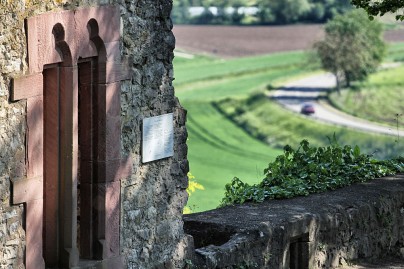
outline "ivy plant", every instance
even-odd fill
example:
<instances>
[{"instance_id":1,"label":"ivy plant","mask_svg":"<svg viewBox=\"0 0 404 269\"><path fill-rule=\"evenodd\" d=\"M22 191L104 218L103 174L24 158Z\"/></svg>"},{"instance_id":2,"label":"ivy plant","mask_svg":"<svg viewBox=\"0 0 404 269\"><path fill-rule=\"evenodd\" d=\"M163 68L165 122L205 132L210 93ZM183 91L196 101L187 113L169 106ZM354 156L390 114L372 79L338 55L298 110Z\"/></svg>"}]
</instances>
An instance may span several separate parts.
<instances>
[{"instance_id":1,"label":"ivy plant","mask_svg":"<svg viewBox=\"0 0 404 269\"><path fill-rule=\"evenodd\" d=\"M297 196L306 196L312 193L317 193L335 189L350 185L357 182L364 182L372 179L404 172L404 157L388 160L380 160L374 159L371 155L363 154L358 146L352 147L348 145L342 146L338 145L335 136L330 141L330 145L325 147L312 147L307 140L302 140L297 150L288 145L284 147L284 153L280 155L272 162L268 166L264 171L265 178L259 184L251 185L245 183L237 177L225 186L225 195L221 202L221 206L236 204L241 204L248 201L257 202L261 202L268 199L280 199L289 198Z\"/></svg>"}]
</instances>

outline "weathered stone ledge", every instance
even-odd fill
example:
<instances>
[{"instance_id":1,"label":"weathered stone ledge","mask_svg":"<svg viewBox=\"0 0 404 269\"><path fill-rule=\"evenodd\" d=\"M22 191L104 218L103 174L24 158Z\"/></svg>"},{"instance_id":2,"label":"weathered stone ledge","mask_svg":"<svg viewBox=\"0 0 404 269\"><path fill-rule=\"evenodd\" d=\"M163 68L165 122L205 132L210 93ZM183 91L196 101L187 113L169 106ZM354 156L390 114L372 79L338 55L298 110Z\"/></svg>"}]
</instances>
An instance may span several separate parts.
<instances>
[{"instance_id":1,"label":"weathered stone ledge","mask_svg":"<svg viewBox=\"0 0 404 269\"><path fill-rule=\"evenodd\" d=\"M404 250L404 174L391 177L387 177L320 194L284 200L273 200L258 204L250 203L184 216L184 228L186 233L193 236L195 248L191 256L192 264L198 268L238 268L242 265L251 268L332 268L360 258L375 259L388 255L397 255Z\"/></svg>"}]
</instances>

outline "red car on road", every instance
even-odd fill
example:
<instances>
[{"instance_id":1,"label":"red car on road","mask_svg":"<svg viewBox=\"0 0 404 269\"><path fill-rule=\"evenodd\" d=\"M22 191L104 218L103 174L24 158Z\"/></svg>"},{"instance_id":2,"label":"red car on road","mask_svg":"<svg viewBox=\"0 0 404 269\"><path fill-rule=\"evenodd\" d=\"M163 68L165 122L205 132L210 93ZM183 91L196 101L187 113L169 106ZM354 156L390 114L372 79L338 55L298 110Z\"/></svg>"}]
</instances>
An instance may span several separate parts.
<instances>
[{"instance_id":1,"label":"red car on road","mask_svg":"<svg viewBox=\"0 0 404 269\"><path fill-rule=\"evenodd\" d=\"M310 115L315 113L315 109L313 104L303 104L303 106L301 108L301 113L306 115Z\"/></svg>"}]
</instances>

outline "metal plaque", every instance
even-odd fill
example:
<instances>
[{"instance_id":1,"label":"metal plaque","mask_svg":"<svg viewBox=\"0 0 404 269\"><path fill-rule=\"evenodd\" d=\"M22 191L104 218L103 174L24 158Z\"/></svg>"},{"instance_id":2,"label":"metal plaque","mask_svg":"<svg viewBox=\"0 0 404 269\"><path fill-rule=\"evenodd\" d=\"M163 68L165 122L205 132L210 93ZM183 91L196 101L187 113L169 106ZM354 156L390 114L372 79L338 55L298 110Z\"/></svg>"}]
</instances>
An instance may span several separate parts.
<instances>
[{"instance_id":1,"label":"metal plaque","mask_svg":"<svg viewBox=\"0 0 404 269\"><path fill-rule=\"evenodd\" d=\"M144 163L168 157L173 156L174 135L173 128L173 113L162 115L143 119L142 146L142 162Z\"/></svg>"}]
</instances>

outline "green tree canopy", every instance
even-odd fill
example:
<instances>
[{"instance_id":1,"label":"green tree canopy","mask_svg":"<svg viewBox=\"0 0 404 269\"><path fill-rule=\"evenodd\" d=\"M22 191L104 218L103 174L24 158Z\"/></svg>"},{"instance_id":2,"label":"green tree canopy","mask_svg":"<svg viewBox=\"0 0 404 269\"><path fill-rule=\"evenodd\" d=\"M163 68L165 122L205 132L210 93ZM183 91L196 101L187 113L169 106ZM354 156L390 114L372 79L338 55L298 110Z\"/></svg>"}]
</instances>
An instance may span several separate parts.
<instances>
[{"instance_id":1,"label":"green tree canopy","mask_svg":"<svg viewBox=\"0 0 404 269\"><path fill-rule=\"evenodd\" d=\"M396 17L397 20L404 20L403 10L404 6L404 1L402 0L351 0L352 4L356 6L357 7L365 9L369 15L373 18L373 16L378 16L378 15L382 16L387 13L395 13L400 12L403 14L397 14Z\"/></svg>"},{"instance_id":2,"label":"green tree canopy","mask_svg":"<svg viewBox=\"0 0 404 269\"><path fill-rule=\"evenodd\" d=\"M342 14L351 9L352 9L352 5L350 0L310 0L311 9L307 19L310 21L321 22L325 22L339 14Z\"/></svg>"},{"instance_id":3,"label":"green tree canopy","mask_svg":"<svg viewBox=\"0 0 404 269\"><path fill-rule=\"evenodd\" d=\"M369 21L366 13L361 10L353 10L343 15L339 15L325 25L325 39L316 43L314 47L321 61L322 67L336 76L337 80L337 90L341 85L350 86L351 81L358 81L365 80L370 73L375 71L382 60L385 52L385 44L382 38L383 29L381 24L375 21Z\"/></svg>"},{"instance_id":4,"label":"green tree canopy","mask_svg":"<svg viewBox=\"0 0 404 269\"><path fill-rule=\"evenodd\" d=\"M176 23L220 24L241 24L245 23L266 24L286 24L300 22L324 22L338 14L340 14L352 8L351 0L260 0L173 0L172 20ZM217 7L217 14L212 14L208 11L195 16L190 16L188 8L197 6L204 7ZM241 14L237 12L230 13L225 11L227 7L231 7L238 11L238 7L258 7L258 14ZM246 17L246 22L242 21Z\"/></svg>"},{"instance_id":5,"label":"green tree canopy","mask_svg":"<svg viewBox=\"0 0 404 269\"><path fill-rule=\"evenodd\" d=\"M173 1L173 8L171 13L171 17L175 22L180 24L189 22L190 18L189 9L190 5L188 1L182 0L175 0L177 1Z\"/></svg>"},{"instance_id":6,"label":"green tree canopy","mask_svg":"<svg viewBox=\"0 0 404 269\"><path fill-rule=\"evenodd\" d=\"M265 20L267 20L262 22L274 22L278 24L292 23L296 22L310 11L311 7L308 0L275 0L271 1L265 0L258 0L258 6L261 12L262 12L271 16L267 17L268 18L260 17Z\"/></svg>"}]
</instances>

